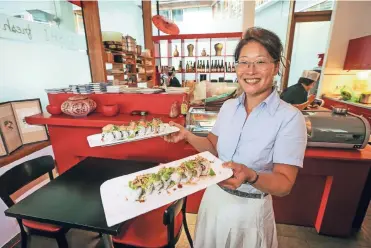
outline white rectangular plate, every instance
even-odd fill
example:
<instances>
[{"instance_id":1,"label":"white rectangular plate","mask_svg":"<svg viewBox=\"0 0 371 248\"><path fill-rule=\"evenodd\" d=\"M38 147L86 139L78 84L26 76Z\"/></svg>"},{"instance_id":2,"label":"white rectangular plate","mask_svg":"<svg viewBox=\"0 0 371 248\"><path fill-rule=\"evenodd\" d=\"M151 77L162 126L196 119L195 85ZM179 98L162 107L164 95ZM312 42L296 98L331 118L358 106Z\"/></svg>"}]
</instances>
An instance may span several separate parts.
<instances>
[{"instance_id":1,"label":"white rectangular plate","mask_svg":"<svg viewBox=\"0 0 371 248\"><path fill-rule=\"evenodd\" d=\"M106 218L107 224L109 227L133 218L170 203L220 182L232 176L233 173L231 169L225 168L222 167L222 161L209 152L204 152L192 156L165 164L160 165L149 169L126 175L109 180L103 183L100 188L101 197ZM163 167L178 167L183 161L191 159L197 156L199 155L213 162L211 163L211 167L217 175L213 176L208 176L202 177L197 183L187 184L182 184L181 189L176 186L163 192L160 194L154 192L143 202L134 201L134 202L127 200L128 195L132 192L128 185L129 181L134 179L136 176L148 173L156 173ZM174 192L173 188L177 188Z\"/></svg>"},{"instance_id":2,"label":"white rectangular plate","mask_svg":"<svg viewBox=\"0 0 371 248\"><path fill-rule=\"evenodd\" d=\"M87 139L90 147L104 146L108 146L120 144L125 143L142 140L157 137L164 136L179 131L179 128L178 128L174 126L170 126L169 124L165 123L165 131L160 133L142 136L141 137L137 136L133 138L124 139L120 140L116 140L111 142L105 142L101 140L102 136L102 134L101 133L88 136Z\"/></svg>"}]
</instances>

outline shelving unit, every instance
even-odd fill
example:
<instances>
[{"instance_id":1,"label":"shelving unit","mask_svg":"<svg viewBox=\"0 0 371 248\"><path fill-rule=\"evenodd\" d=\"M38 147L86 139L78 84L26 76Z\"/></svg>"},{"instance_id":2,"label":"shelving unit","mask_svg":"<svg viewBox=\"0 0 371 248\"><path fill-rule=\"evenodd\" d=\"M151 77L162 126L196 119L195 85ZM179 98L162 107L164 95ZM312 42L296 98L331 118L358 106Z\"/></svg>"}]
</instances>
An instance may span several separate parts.
<instances>
[{"instance_id":1,"label":"shelving unit","mask_svg":"<svg viewBox=\"0 0 371 248\"><path fill-rule=\"evenodd\" d=\"M154 47L155 65L158 67L156 71L159 75L161 66L173 66L177 71L177 77L182 82L189 80L200 81L200 75L202 74L206 75L206 80L229 81L235 81L236 77L235 72L228 72L225 70L222 72L211 72L210 70L206 72L201 72L197 71L193 72L187 72L186 69L187 62L197 65L200 62L205 63L205 68L208 62L210 67L212 62L218 61L220 64L223 60L223 66L226 62L232 66L234 59L234 50L242 35L241 31L236 33L201 34L177 35L157 36L153 36ZM221 43L223 46L222 52L220 56L216 55L216 51L214 47L215 43ZM191 43L194 47L193 54L189 54L187 47ZM179 52L179 56L173 56L174 54L175 46ZM207 55L203 57L201 54L204 48ZM180 70L180 62L182 67Z\"/></svg>"},{"instance_id":2,"label":"shelving unit","mask_svg":"<svg viewBox=\"0 0 371 248\"><path fill-rule=\"evenodd\" d=\"M152 57L145 57L141 55L137 55L136 53L120 51L112 51L106 50L105 65L107 81L110 82L116 81L117 82L128 81L128 85L132 87L136 87L138 82L146 82L151 85L153 85L153 65L154 65ZM122 56L122 62L115 62L114 56Z\"/></svg>"}]
</instances>

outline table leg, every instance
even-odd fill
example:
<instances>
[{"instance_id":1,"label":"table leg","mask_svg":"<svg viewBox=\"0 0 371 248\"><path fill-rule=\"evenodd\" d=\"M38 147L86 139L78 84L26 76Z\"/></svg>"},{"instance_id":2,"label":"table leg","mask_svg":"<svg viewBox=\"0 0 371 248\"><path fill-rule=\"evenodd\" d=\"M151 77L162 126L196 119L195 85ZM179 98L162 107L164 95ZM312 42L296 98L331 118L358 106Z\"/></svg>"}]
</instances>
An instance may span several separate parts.
<instances>
[{"instance_id":1,"label":"table leg","mask_svg":"<svg viewBox=\"0 0 371 248\"><path fill-rule=\"evenodd\" d=\"M114 245L113 244L111 235L105 234L103 234L103 235L102 239L103 237L104 247L107 248L114 248Z\"/></svg>"}]
</instances>

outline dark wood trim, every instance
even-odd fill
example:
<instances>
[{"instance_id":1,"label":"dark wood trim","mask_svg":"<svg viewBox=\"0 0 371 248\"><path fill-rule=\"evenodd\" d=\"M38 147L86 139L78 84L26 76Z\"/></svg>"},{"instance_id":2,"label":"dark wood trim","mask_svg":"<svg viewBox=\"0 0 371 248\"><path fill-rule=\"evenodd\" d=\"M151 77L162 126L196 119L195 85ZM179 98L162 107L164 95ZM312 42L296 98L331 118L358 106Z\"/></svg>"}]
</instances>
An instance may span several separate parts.
<instances>
[{"instance_id":1,"label":"dark wood trim","mask_svg":"<svg viewBox=\"0 0 371 248\"><path fill-rule=\"evenodd\" d=\"M152 32L152 18L151 1L148 1L142 0L142 6L143 18L143 22L144 38L145 48L148 49L152 50L153 49Z\"/></svg>"},{"instance_id":2,"label":"dark wood trim","mask_svg":"<svg viewBox=\"0 0 371 248\"><path fill-rule=\"evenodd\" d=\"M295 9L296 1L292 1L290 2L289 15L288 26L287 30L285 52L285 58L286 68L284 68L283 75L281 78L281 91L283 91L286 87L287 89L288 82L288 78L290 70L290 62L292 54L292 52L294 37L295 26L294 13Z\"/></svg>"},{"instance_id":3,"label":"dark wood trim","mask_svg":"<svg viewBox=\"0 0 371 248\"><path fill-rule=\"evenodd\" d=\"M98 1L81 1L84 25L88 52L92 79L92 82L107 82L104 58L105 55L103 46L100 22L98 5Z\"/></svg>"},{"instance_id":4,"label":"dark wood trim","mask_svg":"<svg viewBox=\"0 0 371 248\"><path fill-rule=\"evenodd\" d=\"M9 241L3 246L1 247L4 248L12 248L16 246L21 240L21 234L19 233L17 234Z\"/></svg>"},{"instance_id":5,"label":"dark wood trim","mask_svg":"<svg viewBox=\"0 0 371 248\"><path fill-rule=\"evenodd\" d=\"M214 38L237 38L241 39L242 35L242 32L235 32L231 33L219 33L199 34L187 34L175 35L171 35L153 36L152 38L154 42L156 42L162 40L184 39L195 39Z\"/></svg>"},{"instance_id":6,"label":"dark wood trim","mask_svg":"<svg viewBox=\"0 0 371 248\"><path fill-rule=\"evenodd\" d=\"M289 16L288 29L286 43L285 56L287 63L281 79L281 91L287 88L290 71L290 63L292 55L292 51L294 43L295 31L296 23L307 22L312 22L331 21L332 10L326 11L319 11L299 12L295 13L295 7L296 1L292 1L290 4Z\"/></svg>"},{"instance_id":7,"label":"dark wood trim","mask_svg":"<svg viewBox=\"0 0 371 248\"><path fill-rule=\"evenodd\" d=\"M33 153L46 147L50 145L50 141L43 141L41 142L29 144L24 145L9 155L4 157L0 158L0 167L2 167L11 163L17 160Z\"/></svg>"}]
</instances>

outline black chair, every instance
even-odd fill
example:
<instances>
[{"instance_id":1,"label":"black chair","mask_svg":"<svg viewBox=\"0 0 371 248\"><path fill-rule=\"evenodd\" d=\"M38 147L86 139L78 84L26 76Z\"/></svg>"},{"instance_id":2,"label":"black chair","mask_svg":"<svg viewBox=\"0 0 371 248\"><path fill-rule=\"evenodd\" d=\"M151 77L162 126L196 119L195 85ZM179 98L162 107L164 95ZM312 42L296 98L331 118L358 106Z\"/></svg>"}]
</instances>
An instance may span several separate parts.
<instances>
[{"instance_id":1,"label":"black chair","mask_svg":"<svg viewBox=\"0 0 371 248\"><path fill-rule=\"evenodd\" d=\"M116 248L123 247L127 248L128 247L159 247L174 248L181 235L183 225L191 248L193 248L193 242L188 227L186 219L186 198L183 198L174 202L169 206L165 206L135 218L127 222L122 228L121 234L112 238ZM167 239L162 238L167 235Z\"/></svg>"},{"instance_id":2,"label":"black chair","mask_svg":"<svg viewBox=\"0 0 371 248\"><path fill-rule=\"evenodd\" d=\"M54 179L52 171L55 166L53 156L43 156L25 162L14 167L0 176L0 196L1 198L9 208L15 204L10 197L10 196L24 186L48 172L50 180ZM55 238L60 248L67 248L68 244L66 239L65 234L69 229L63 228L59 226L27 220L17 219L21 232L21 240L22 248L27 248L28 235L36 235ZM24 226L27 227L28 233L25 231Z\"/></svg>"}]
</instances>

